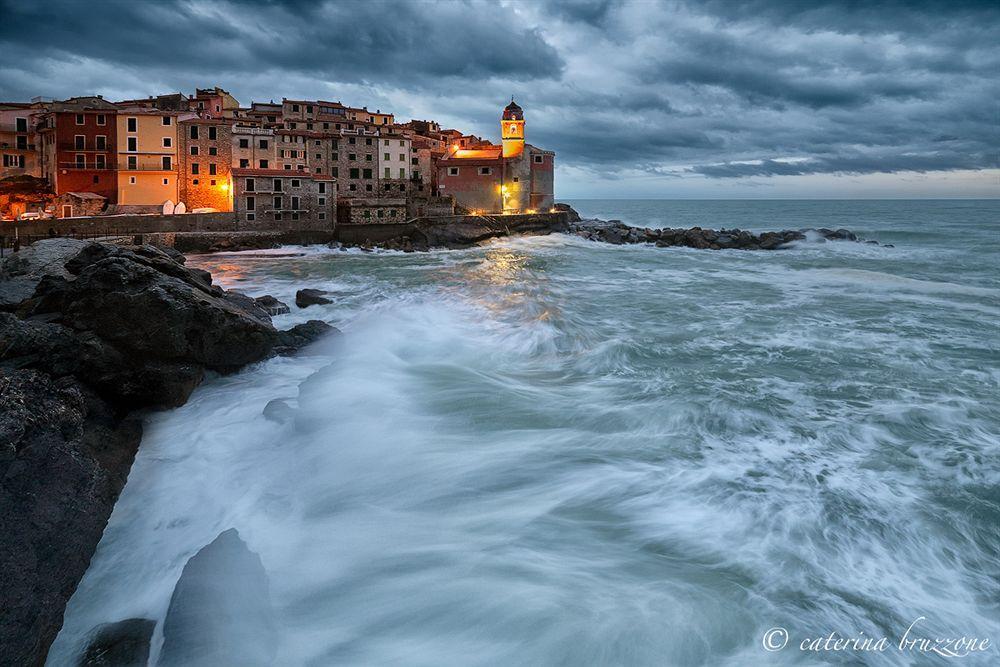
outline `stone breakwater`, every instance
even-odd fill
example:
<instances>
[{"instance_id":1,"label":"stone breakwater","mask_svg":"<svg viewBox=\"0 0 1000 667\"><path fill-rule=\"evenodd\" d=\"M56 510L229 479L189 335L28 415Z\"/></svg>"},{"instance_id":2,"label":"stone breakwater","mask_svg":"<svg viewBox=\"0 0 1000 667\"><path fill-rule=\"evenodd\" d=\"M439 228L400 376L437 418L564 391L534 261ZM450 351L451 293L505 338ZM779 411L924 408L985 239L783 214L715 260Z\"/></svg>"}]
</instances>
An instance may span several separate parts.
<instances>
[{"instance_id":1,"label":"stone breakwater","mask_svg":"<svg viewBox=\"0 0 1000 667\"><path fill-rule=\"evenodd\" d=\"M257 299L213 285L210 273L184 267L184 255L150 246L125 247L68 239L51 239L36 243L0 263L0 508L0 601L0 664L41 665L62 623L64 608L87 568L131 467L143 431L137 411L183 405L207 372L229 373L275 354L290 353L335 330L317 319L282 332L273 327L269 313L281 303L267 298Z\"/></svg>"},{"instance_id":2,"label":"stone breakwater","mask_svg":"<svg viewBox=\"0 0 1000 667\"><path fill-rule=\"evenodd\" d=\"M661 247L679 246L700 249L710 249L775 250L797 241L807 240L811 237L828 241L841 241L862 242L855 234L845 229L832 230L828 228L789 230L756 234L745 230L735 229L714 230L697 227L686 229L633 227L616 220L609 221L595 220L581 220L570 223L570 232L589 240L619 245L648 243ZM864 243L877 244L875 240Z\"/></svg>"}]
</instances>

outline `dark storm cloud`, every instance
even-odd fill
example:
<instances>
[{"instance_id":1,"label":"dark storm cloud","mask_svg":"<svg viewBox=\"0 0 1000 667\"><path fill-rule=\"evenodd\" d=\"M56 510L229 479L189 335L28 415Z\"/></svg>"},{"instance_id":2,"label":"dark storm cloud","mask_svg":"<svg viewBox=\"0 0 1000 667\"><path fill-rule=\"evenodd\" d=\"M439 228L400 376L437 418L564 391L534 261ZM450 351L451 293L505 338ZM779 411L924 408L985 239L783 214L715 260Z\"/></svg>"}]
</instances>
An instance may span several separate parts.
<instances>
[{"instance_id":1,"label":"dark storm cloud","mask_svg":"<svg viewBox=\"0 0 1000 667\"><path fill-rule=\"evenodd\" d=\"M559 162L613 179L633 173L734 178L819 174L856 174L989 168L997 166L1000 47L1000 11L995 1L917 0L801 2L793 0L639 2L627 0L583 0L540 2L335 2L331 0L171 0L140 2L0 0L0 53L17 53L17 59L0 59L0 99L97 93L130 97L218 84L231 90L244 102L288 96L341 99L347 103L389 106L401 117L434 115L463 129L495 138L498 107L513 93L527 112L529 141L559 152Z\"/></svg>"}]
</instances>

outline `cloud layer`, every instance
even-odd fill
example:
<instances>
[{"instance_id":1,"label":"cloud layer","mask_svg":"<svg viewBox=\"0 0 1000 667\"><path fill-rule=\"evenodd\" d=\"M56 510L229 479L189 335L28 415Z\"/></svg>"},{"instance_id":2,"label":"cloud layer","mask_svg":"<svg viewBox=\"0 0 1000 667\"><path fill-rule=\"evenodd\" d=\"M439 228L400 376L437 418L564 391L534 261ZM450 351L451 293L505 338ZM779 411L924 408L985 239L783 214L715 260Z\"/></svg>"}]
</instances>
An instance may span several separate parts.
<instances>
[{"instance_id":1,"label":"cloud layer","mask_svg":"<svg viewBox=\"0 0 1000 667\"><path fill-rule=\"evenodd\" d=\"M162 0L157 2L0 0L0 52L20 54L0 64L0 98L7 100L94 93L123 98L218 84L231 90L242 102L293 97L334 99L392 110L401 117L434 117L465 129L494 136L499 108L512 93L527 111L529 141L559 151L559 162L576 180L701 178L725 181L810 175L854 175L996 169L1000 142L1000 9L995 3L927 0L871 3L852 0L812 3L770 0L651 3L610 0L493 3L467 2L338 2L314 0Z\"/></svg>"}]
</instances>

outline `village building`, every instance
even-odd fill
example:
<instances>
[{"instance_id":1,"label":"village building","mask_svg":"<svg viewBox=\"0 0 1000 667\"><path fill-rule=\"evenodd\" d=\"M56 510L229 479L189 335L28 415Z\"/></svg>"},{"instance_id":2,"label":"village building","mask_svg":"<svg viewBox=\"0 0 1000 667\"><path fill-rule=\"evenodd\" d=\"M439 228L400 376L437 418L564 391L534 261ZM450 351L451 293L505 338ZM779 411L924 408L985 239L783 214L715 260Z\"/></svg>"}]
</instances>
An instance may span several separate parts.
<instances>
[{"instance_id":1,"label":"village building","mask_svg":"<svg viewBox=\"0 0 1000 667\"><path fill-rule=\"evenodd\" d=\"M190 115L181 119L179 134L181 138L178 174L180 182L180 199L189 211L208 208L218 211L232 211L233 186L231 176L233 162L234 128L231 121L207 117L194 117Z\"/></svg>"},{"instance_id":2,"label":"village building","mask_svg":"<svg viewBox=\"0 0 1000 667\"><path fill-rule=\"evenodd\" d=\"M336 222L337 199L332 177L316 175L306 172L291 172L281 169L237 169L232 170L235 192L234 207L240 228L267 228L281 222L281 227L309 229L332 227Z\"/></svg>"},{"instance_id":3,"label":"village building","mask_svg":"<svg viewBox=\"0 0 1000 667\"><path fill-rule=\"evenodd\" d=\"M103 196L110 203L116 203L118 190L117 173L117 142L116 119L117 107L100 96L70 98L63 101L46 103L43 111L38 114L37 134L41 140L38 145L42 176L48 179L56 195L71 192L90 192Z\"/></svg>"},{"instance_id":4,"label":"village building","mask_svg":"<svg viewBox=\"0 0 1000 667\"><path fill-rule=\"evenodd\" d=\"M208 89L196 89L195 94L188 102L189 109L196 112L200 115L215 118L233 118L236 111L240 107L238 100L225 90L216 86Z\"/></svg>"},{"instance_id":5,"label":"village building","mask_svg":"<svg viewBox=\"0 0 1000 667\"><path fill-rule=\"evenodd\" d=\"M166 201L178 202L177 161L177 112L144 107L132 107L119 110L115 120L116 133L117 189L116 203L120 212L151 212L162 207Z\"/></svg>"},{"instance_id":6,"label":"village building","mask_svg":"<svg viewBox=\"0 0 1000 667\"><path fill-rule=\"evenodd\" d=\"M36 111L29 103L0 103L0 178L12 176L26 176L41 177L41 167L34 121L31 115Z\"/></svg>"},{"instance_id":7,"label":"village building","mask_svg":"<svg viewBox=\"0 0 1000 667\"><path fill-rule=\"evenodd\" d=\"M459 142L462 136L449 135L452 142L448 154L437 163L437 185L439 195L453 195L458 206L472 212L509 213L548 211L554 205L554 152L540 149L525 143L525 124L523 110L513 100L503 111L501 118L501 145L481 144L471 148L462 148Z\"/></svg>"},{"instance_id":8,"label":"village building","mask_svg":"<svg viewBox=\"0 0 1000 667\"><path fill-rule=\"evenodd\" d=\"M233 168L250 169L266 169L277 168L277 145L274 128L252 127L236 124L231 128L231 163Z\"/></svg>"}]
</instances>

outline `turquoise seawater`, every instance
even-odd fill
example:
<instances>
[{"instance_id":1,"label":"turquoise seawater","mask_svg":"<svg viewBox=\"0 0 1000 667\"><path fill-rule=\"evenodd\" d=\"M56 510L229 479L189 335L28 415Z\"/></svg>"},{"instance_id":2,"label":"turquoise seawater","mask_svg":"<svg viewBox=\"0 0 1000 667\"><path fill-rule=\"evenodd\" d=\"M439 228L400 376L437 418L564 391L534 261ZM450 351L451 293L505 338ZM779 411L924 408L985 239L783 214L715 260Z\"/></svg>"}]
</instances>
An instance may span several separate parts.
<instances>
[{"instance_id":1,"label":"turquoise seawater","mask_svg":"<svg viewBox=\"0 0 1000 667\"><path fill-rule=\"evenodd\" d=\"M582 214L647 226L771 229L842 226L884 245L803 242L775 253L602 245L563 235L500 240L477 249L412 254L347 252L318 248L192 257L188 264L210 269L219 284L255 295L269 293L291 304L297 288L326 288L335 302L275 318L279 328L321 317L344 333L301 356L268 360L233 376L212 378L181 408L152 416L133 471L86 577L72 600L49 664L70 664L95 624L137 616L155 619L154 662L170 595L187 559L224 529L236 527L267 569L279 638L271 665L1000 665L1000 201L590 201L572 201ZM988 649L950 660L922 646L898 647L903 638L989 638ZM850 639L887 638L886 649L811 650L810 640L831 635ZM293 423L268 422L260 412L272 398L284 398L300 412Z\"/></svg>"}]
</instances>

